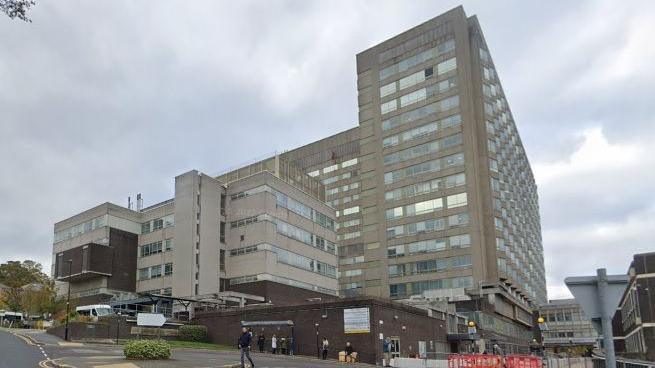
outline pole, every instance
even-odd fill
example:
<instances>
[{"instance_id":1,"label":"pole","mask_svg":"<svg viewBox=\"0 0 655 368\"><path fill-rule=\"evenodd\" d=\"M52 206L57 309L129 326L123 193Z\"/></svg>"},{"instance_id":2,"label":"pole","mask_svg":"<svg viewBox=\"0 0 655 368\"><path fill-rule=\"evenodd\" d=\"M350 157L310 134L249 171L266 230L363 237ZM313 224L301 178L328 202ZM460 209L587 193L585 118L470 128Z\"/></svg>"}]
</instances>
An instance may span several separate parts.
<instances>
[{"instance_id":1,"label":"pole","mask_svg":"<svg viewBox=\"0 0 655 368\"><path fill-rule=\"evenodd\" d=\"M118 315L117 322L117 327L116 342L117 346L119 344L120 328L121 316L121 312L118 312L117 317Z\"/></svg>"},{"instance_id":2,"label":"pole","mask_svg":"<svg viewBox=\"0 0 655 368\"><path fill-rule=\"evenodd\" d=\"M69 263L68 287L67 295L66 310L65 332L64 340L67 341L69 340L69 325L70 303L70 291L71 287L72 269L72 260L68 260L65 262Z\"/></svg>"},{"instance_id":3,"label":"pole","mask_svg":"<svg viewBox=\"0 0 655 368\"><path fill-rule=\"evenodd\" d=\"M320 355L319 340L319 324L317 323L315 324L316 330L316 341L317 355L317 359L320 359Z\"/></svg>"},{"instance_id":4,"label":"pole","mask_svg":"<svg viewBox=\"0 0 655 368\"><path fill-rule=\"evenodd\" d=\"M608 315L608 312L605 307L607 303L606 301L608 290L608 282L606 269L602 268L597 270L597 283L599 304L601 307L601 322L605 352L606 368L616 368L616 360L613 340L612 321L613 316Z\"/></svg>"}]
</instances>

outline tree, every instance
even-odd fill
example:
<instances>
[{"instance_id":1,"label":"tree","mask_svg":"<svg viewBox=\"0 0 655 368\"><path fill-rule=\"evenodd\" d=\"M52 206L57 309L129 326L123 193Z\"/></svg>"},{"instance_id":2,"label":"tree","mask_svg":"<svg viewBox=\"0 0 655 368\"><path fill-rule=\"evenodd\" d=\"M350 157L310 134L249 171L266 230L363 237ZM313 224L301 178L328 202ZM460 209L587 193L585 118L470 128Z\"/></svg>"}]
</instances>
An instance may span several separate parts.
<instances>
[{"instance_id":1,"label":"tree","mask_svg":"<svg viewBox=\"0 0 655 368\"><path fill-rule=\"evenodd\" d=\"M37 302L32 296L42 294L40 299L47 298L52 299L55 293L54 282L46 275L42 271L42 267L39 263L28 260L23 262L15 261L11 261L0 265L0 283L6 285L7 287L0 296L0 300L10 311L20 311L26 307L26 309L32 309L31 303ZM26 295L31 297L27 300L23 300ZM26 306L25 302L29 303Z\"/></svg>"},{"instance_id":2,"label":"tree","mask_svg":"<svg viewBox=\"0 0 655 368\"><path fill-rule=\"evenodd\" d=\"M35 5L35 0L0 0L0 10L6 14L12 19L17 18L26 22L32 22L27 16L27 12L31 6Z\"/></svg>"}]
</instances>

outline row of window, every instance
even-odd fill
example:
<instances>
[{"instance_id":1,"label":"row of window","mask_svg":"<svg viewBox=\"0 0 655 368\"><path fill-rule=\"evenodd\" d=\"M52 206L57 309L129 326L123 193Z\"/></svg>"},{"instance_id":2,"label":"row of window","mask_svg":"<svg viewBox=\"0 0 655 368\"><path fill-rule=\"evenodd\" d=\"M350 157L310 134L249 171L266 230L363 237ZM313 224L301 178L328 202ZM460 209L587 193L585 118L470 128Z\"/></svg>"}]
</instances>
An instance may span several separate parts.
<instances>
[{"instance_id":1,"label":"row of window","mask_svg":"<svg viewBox=\"0 0 655 368\"><path fill-rule=\"evenodd\" d=\"M138 274L138 278L140 281L145 280L157 278L164 276L172 275L173 271L173 263L167 263L163 265L157 265L149 267L139 269Z\"/></svg>"},{"instance_id":2,"label":"row of window","mask_svg":"<svg viewBox=\"0 0 655 368\"><path fill-rule=\"evenodd\" d=\"M391 220L406 217L417 216L442 210L444 207L444 198L445 200L446 208L454 208L467 205L467 194L465 193L451 195L446 197L442 197L414 203L389 209L386 210L386 219Z\"/></svg>"},{"instance_id":3,"label":"row of window","mask_svg":"<svg viewBox=\"0 0 655 368\"><path fill-rule=\"evenodd\" d=\"M416 109L405 112L382 121L382 129L385 131L411 122L417 120L439 113L455 108L459 106L459 95L454 95Z\"/></svg>"},{"instance_id":4,"label":"row of window","mask_svg":"<svg viewBox=\"0 0 655 368\"><path fill-rule=\"evenodd\" d=\"M429 154L435 153L441 150L445 150L462 144L462 133L458 133L453 135L437 140L418 145L386 155L384 156L383 161L385 165L392 164L405 161Z\"/></svg>"},{"instance_id":5,"label":"row of window","mask_svg":"<svg viewBox=\"0 0 655 368\"><path fill-rule=\"evenodd\" d=\"M398 284L393 284L389 286L390 290L390 297L404 297L412 295L420 295L425 291L432 290L456 288L470 288L473 284L473 278L470 276L462 276L464 277L443 278L445 279L430 280Z\"/></svg>"},{"instance_id":6,"label":"row of window","mask_svg":"<svg viewBox=\"0 0 655 368\"><path fill-rule=\"evenodd\" d=\"M352 177L354 172L356 177L357 171L349 171L351 172L346 172L339 175L337 175L321 180L322 185L328 185L337 182L337 181L347 179Z\"/></svg>"},{"instance_id":7,"label":"row of window","mask_svg":"<svg viewBox=\"0 0 655 368\"><path fill-rule=\"evenodd\" d=\"M161 253L164 251L172 251L172 237L163 241L158 241L143 245L139 247L140 252L139 253L141 257L145 257L151 255Z\"/></svg>"},{"instance_id":8,"label":"row of window","mask_svg":"<svg viewBox=\"0 0 655 368\"><path fill-rule=\"evenodd\" d=\"M231 222L231 228L236 228L246 226L253 223L268 221L276 225L276 229L278 233L297 240L304 243L333 254L335 253L335 244L321 237L310 232L287 223L281 220L267 214L261 214L261 215L249 217Z\"/></svg>"},{"instance_id":9,"label":"row of window","mask_svg":"<svg viewBox=\"0 0 655 368\"><path fill-rule=\"evenodd\" d=\"M332 195L336 194L340 192L346 192L355 189L359 188L360 184L360 182L354 182L349 184L329 189L326 189L326 196Z\"/></svg>"},{"instance_id":10,"label":"row of window","mask_svg":"<svg viewBox=\"0 0 655 368\"><path fill-rule=\"evenodd\" d=\"M358 158L354 158L349 160L348 160L341 163L335 164L325 167L321 169L318 169L308 173L309 176L314 177L318 176L322 174L326 174L330 172L335 171L341 168L344 168L352 166L357 164L358 162Z\"/></svg>"},{"instance_id":11,"label":"row of window","mask_svg":"<svg viewBox=\"0 0 655 368\"><path fill-rule=\"evenodd\" d=\"M153 231L169 227L174 225L174 215L170 214L161 218L156 219L142 223L141 226L141 234L147 234Z\"/></svg>"},{"instance_id":12,"label":"row of window","mask_svg":"<svg viewBox=\"0 0 655 368\"><path fill-rule=\"evenodd\" d=\"M419 274L435 272L441 272L452 269L472 266L471 255L461 255L452 257L421 261L392 265L388 265L388 276L390 277L409 276Z\"/></svg>"},{"instance_id":13,"label":"row of window","mask_svg":"<svg viewBox=\"0 0 655 368\"><path fill-rule=\"evenodd\" d=\"M413 223L395 226L387 228L386 234L388 239L413 235L420 233L426 233L445 230L447 227L450 228L458 227L468 225L469 221L468 213L463 213L442 218L430 219Z\"/></svg>"},{"instance_id":14,"label":"row of window","mask_svg":"<svg viewBox=\"0 0 655 368\"><path fill-rule=\"evenodd\" d=\"M457 77L452 77L445 80L427 86L404 95L397 99L394 99L380 104L381 115L382 114L388 113L399 108L403 108L412 104L417 103L438 94L444 93L457 86Z\"/></svg>"},{"instance_id":15,"label":"row of window","mask_svg":"<svg viewBox=\"0 0 655 368\"><path fill-rule=\"evenodd\" d=\"M447 128L459 126L461 123L461 115L457 114L445 118L422 125L413 129L407 130L395 135L384 138L382 142L384 148L392 147L405 142L425 137L436 133Z\"/></svg>"},{"instance_id":16,"label":"row of window","mask_svg":"<svg viewBox=\"0 0 655 368\"><path fill-rule=\"evenodd\" d=\"M385 184L390 184L405 179L428 173L437 172L451 167L462 166L464 163L464 153L457 153L452 155L406 167L386 173L384 175L384 180Z\"/></svg>"},{"instance_id":17,"label":"row of window","mask_svg":"<svg viewBox=\"0 0 655 368\"><path fill-rule=\"evenodd\" d=\"M451 249L458 249L470 247L471 239L469 234L462 234L443 238L431 239L387 247L387 256L390 258L402 257L406 255L405 251L407 247L407 254L411 255L436 252Z\"/></svg>"},{"instance_id":18,"label":"row of window","mask_svg":"<svg viewBox=\"0 0 655 368\"><path fill-rule=\"evenodd\" d=\"M266 250L276 253L278 262L321 274L329 277L336 278L336 267L320 261L316 260L288 251L267 243L264 243L256 245L230 250L230 256L237 256L251 253Z\"/></svg>"},{"instance_id":19,"label":"row of window","mask_svg":"<svg viewBox=\"0 0 655 368\"><path fill-rule=\"evenodd\" d=\"M438 178L398 188L385 193L385 201L393 201L412 197L462 186L466 185L466 178L464 173L457 174Z\"/></svg>"},{"instance_id":20,"label":"row of window","mask_svg":"<svg viewBox=\"0 0 655 368\"><path fill-rule=\"evenodd\" d=\"M336 211L336 215L337 217L351 215L351 214L355 214L360 212L360 206L352 206L354 207L344 208L346 209Z\"/></svg>"},{"instance_id":21,"label":"row of window","mask_svg":"<svg viewBox=\"0 0 655 368\"><path fill-rule=\"evenodd\" d=\"M407 58L380 70L379 73L379 80L381 81L395 74L400 73L427 61L438 57L446 53L455 49L455 43L454 39L450 39L434 47Z\"/></svg>"},{"instance_id":22,"label":"row of window","mask_svg":"<svg viewBox=\"0 0 655 368\"><path fill-rule=\"evenodd\" d=\"M380 99L394 93L398 92L423 82L434 75L434 71L435 67L429 67L425 69L400 79L397 81L392 82L380 87ZM456 58L451 58L436 65L437 77L452 70L456 69Z\"/></svg>"},{"instance_id":23,"label":"row of window","mask_svg":"<svg viewBox=\"0 0 655 368\"><path fill-rule=\"evenodd\" d=\"M70 227L66 229L61 230L54 233L54 243L66 240L83 234L94 230L107 225L107 214L99 217L92 219L81 224Z\"/></svg>"},{"instance_id":24,"label":"row of window","mask_svg":"<svg viewBox=\"0 0 655 368\"><path fill-rule=\"evenodd\" d=\"M331 230L334 230L334 221L326 215L282 193L267 185L262 185L257 187L231 195L232 200L243 198L260 193L265 192L273 194L276 198L277 205L283 207L324 227Z\"/></svg>"}]
</instances>

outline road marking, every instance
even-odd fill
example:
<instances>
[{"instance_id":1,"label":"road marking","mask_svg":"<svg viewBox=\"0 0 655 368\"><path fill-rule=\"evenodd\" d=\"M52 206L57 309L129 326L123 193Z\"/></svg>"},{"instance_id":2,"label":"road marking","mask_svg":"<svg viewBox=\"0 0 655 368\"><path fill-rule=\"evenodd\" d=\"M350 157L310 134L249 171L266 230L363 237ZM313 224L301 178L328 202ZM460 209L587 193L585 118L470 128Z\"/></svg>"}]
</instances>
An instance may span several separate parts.
<instances>
[{"instance_id":1,"label":"road marking","mask_svg":"<svg viewBox=\"0 0 655 368\"><path fill-rule=\"evenodd\" d=\"M138 366L132 363L124 363L120 364L115 364L105 365L93 366L93 368L139 368Z\"/></svg>"}]
</instances>

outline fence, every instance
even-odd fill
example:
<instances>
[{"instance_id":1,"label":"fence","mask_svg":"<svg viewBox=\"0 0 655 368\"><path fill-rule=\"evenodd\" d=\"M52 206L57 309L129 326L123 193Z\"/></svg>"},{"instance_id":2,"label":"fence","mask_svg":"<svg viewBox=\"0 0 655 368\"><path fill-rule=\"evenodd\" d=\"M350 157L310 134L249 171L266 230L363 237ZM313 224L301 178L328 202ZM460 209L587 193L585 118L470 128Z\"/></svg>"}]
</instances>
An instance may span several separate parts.
<instances>
[{"instance_id":1,"label":"fence","mask_svg":"<svg viewBox=\"0 0 655 368\"><path fill-rule=\"evenodd\" d=\"M559 358L553 357L545 358L545 363L547 368L606 368L605 360L603 356L599 356L595 355L594 357ZM650 362L617 357L617 368L655 368L655 362Z\"/></svg>"}]
</instances>

